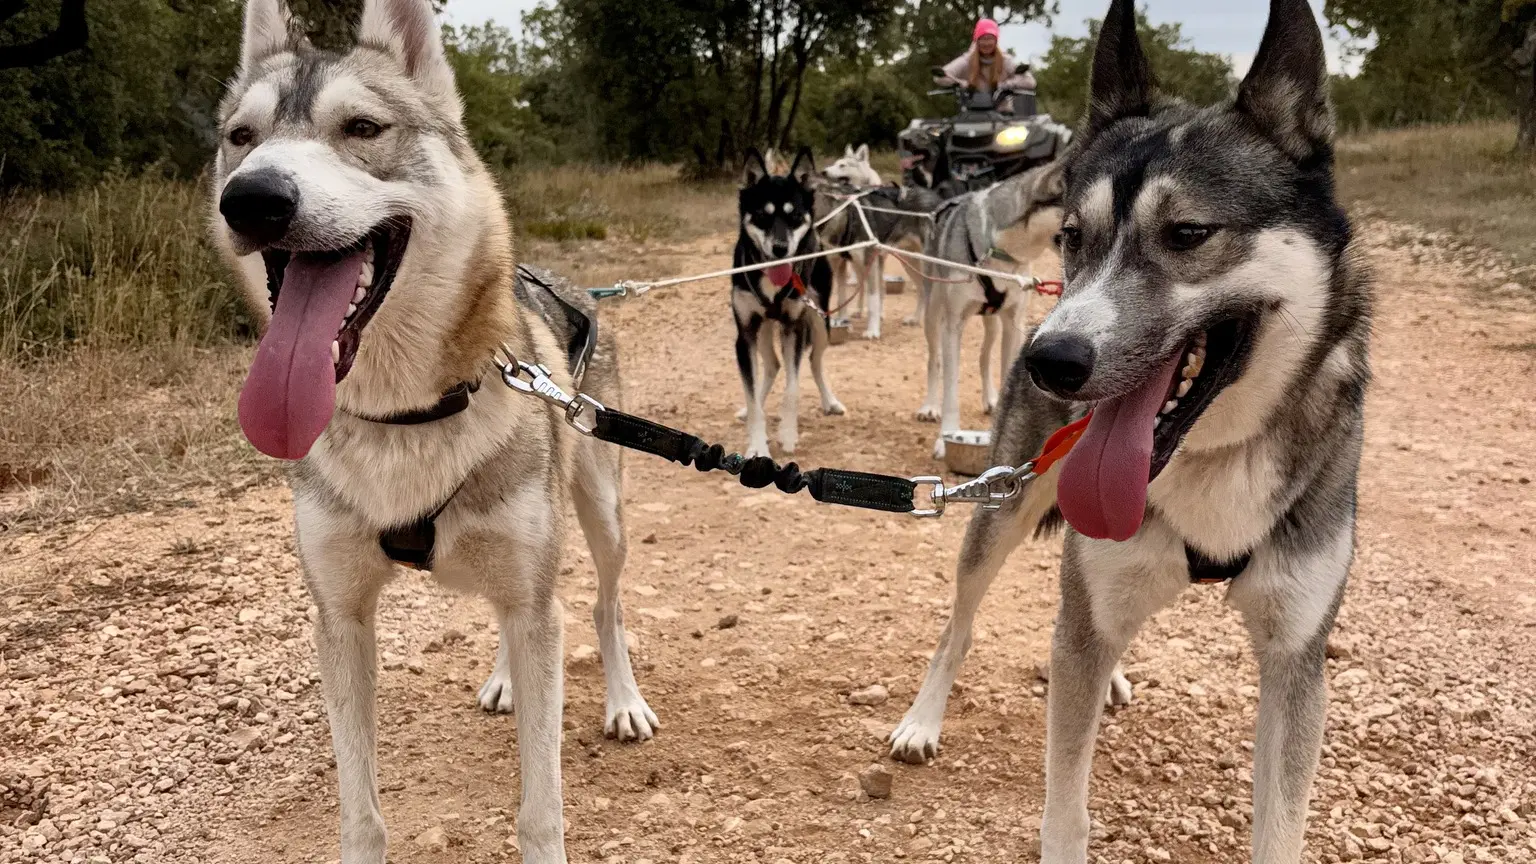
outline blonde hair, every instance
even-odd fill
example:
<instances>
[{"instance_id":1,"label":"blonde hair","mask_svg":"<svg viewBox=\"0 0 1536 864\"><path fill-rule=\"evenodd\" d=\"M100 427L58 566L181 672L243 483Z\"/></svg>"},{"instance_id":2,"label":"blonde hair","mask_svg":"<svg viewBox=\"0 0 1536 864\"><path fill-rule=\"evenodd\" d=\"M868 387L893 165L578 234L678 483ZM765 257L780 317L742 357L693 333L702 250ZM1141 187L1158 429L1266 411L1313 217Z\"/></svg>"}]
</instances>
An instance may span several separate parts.
<instances>
[{"instance_id":1,"label":"blonde hair","mask_svg":"<svg viewBox=\"0 0 1536 864\"><path fill-rule=\"evenodd\" d=\"M989 91L996 91L1006 77L1004 52L1000 44L995 48L991 64L982 64L978 47L973 43L969 55L967 81L970 88L974 90L982 89L984 84Z\"/></svg>"}]
</instances>

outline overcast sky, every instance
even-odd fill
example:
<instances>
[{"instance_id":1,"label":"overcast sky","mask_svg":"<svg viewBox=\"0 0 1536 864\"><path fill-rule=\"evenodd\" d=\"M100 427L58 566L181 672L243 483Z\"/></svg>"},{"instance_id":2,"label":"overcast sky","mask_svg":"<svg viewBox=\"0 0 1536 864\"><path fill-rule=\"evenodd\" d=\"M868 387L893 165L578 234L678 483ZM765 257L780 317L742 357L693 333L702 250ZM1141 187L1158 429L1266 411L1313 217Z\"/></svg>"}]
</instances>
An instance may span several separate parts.
<instances>
[{"instance_id":1,"label":"overcast sky","mask_svg":"<svg viewBox=\"0 0 1536 864\"><path fill-rule=\"evenodd\" d=\"M1268 3L1263 0L1143 0L1154 23L1175 21L1182 24L1185 37L1199 50L1230 55L1239 76L1247 70L1259 42L1267 15ZM1035 60L1047 49L1052 31L1079 37L1086 34L1085 19L1103 16L1108 6L1107 0L1058 0L1060 9L1051 26L1042 24L1010 25L1004 28L1004 45L1023 59ZM447 0L447 17L458 23L477 23L490 19L520 33L520 14L537 5L537 0ZM1325 30L1328 43L1330 68L1340 71L1339 45ZM969 33L956 34L956 55L968 45ZM1323 0L1310 0L1320 20Z\"/></svg>"}]
</instances>

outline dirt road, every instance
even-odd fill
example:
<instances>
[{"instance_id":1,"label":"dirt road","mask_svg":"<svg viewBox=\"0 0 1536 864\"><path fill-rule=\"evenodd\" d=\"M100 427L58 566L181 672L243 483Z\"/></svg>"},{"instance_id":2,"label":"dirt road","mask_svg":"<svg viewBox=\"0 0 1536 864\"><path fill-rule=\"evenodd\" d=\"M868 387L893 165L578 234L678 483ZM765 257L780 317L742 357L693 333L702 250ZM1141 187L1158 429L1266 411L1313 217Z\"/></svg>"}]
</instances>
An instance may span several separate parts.
<instances>
[{"instance_id":1,"label":"dirt road","mask_svg":"<svg viewBox=\"0 0 1536 864\"><path fill-rule=\"evenodd\" d=\"M641 687L664 725L654 742L626 747L602 740L602 681L590 619L596 577L575 541L563 590L567 612L566 811L573 862L745 862L1032 861L1041 807L1044 689L1034 667L1048 655L1059 541L1022 547L984 605L973 650L950 706L942 755L928 768L889 763L882 740L913 697L946 612L964 511L930 522L825 507L632 455L627 464L631 551L625 597ZM1434 240L1397 226L1366 226L1380 290L1356 566L1331 651L1329 729L1309 827L1308 861L1536 862L1536 489L1536 304L1529 293ZM0 598L0 862L330 862L338 859L335 780L283 489L215 489L192 505L0 540L0 566L52 585L46 595ZM1237 618L1216 588L1196 588L1150 624L1129 651L1136 701L1106 718L1093 778L1096 862L1232 862L1246 858L1256 670ZM515 862L516 718L482 715L473 700L496 647L486 608L410 574L388 589L381 611L381 781L394 862ZM630 410L739 446L744 442L724 287L705 283L606 308L623 339ZM884 341L834 347L830 375L849 416L819 417L812 387L804 395L799 463L911 474L930 472L933 427L913 420L924 382L922 333L889 320ZM601 249L580 280L715 269L728 259L727 239L717 237L672 249ZM982 428L973 324L962 397L968 427ZM895 773L889 800L861 798L856 774L877 761ZM878 681L892 694L881 706L850 706L847 693ZM893 319L911 309L912 293L894 299Z\"/></svg>"}]
</instances>

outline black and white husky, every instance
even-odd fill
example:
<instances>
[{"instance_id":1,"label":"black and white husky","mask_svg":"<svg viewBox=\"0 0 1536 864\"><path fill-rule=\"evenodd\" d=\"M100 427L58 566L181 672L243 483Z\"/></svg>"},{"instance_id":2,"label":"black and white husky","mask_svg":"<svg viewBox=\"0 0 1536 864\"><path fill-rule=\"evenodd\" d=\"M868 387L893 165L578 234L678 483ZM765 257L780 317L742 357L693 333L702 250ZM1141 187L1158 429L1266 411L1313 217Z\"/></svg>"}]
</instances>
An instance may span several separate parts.
<instances>
[{"instance_id":1,"label":"black and white husky","mask_svg":"<svg viewBox=\"0 0 1536 864\"><path fill-rule=\"evenodd\" d=\"M1068 458L997 512L979 512L971 522L959 559L954 610L919 695L893 736L893 755L918 762L935 754L946 697L969 644L972 619L984 592L1014 547L1058 513L1069 523L1060 577L1062 594L1051 659L1042 864L1081 864L1088 859L1090 766L1097 726L1116 663L1141 624L1194 582L1227 581L1227 601L1243 614L1258 662L1260 686L1253 772L1253 862L1293 864L1301 859L1306 815L1325 725L1325 644L1341 601L1353 550L1371 299L1367 278L1351 252L1351 228L1334 195L1333 125L1321 34L1307 0L1272 0L1264 39L1233 103L1201 109L1161 99L1137 37L1132 0L1113 0L1093 60L1090 112L1078 151L1068 163L1061 244L1066 282L1063 298L1030 339L1009 380L994 424L994 462L1014 464L1031 457L1050 431L1090 407L1092 419Z\"/></svg>"},{"instance_id":2,"label":"black and white husky","mask_svg":"<svg viewBox=\"0 0 1536 864\"><path fill-rule=\"evenodd\" d=\"M831 299L832 268L825 258L820 257L735 275L732 279L731 304L737 329L736 354L746 398L745 416L748 432L746 456L769 455L764 402L780 366L773 342L781 343L786 384L780 408L779 443L783 454L794 454L798 440L799 367L808 352L824 415L846 413L827 381L823 361L828 342L828 324L825 315ZM740 232L733 259L733 267L762 264L817 252L821 247L814 226L813 158L809 149L800 150L786 177L770 173L761 154L754 147L747 154L739 202Z\"/></svg>"}]
</instances>

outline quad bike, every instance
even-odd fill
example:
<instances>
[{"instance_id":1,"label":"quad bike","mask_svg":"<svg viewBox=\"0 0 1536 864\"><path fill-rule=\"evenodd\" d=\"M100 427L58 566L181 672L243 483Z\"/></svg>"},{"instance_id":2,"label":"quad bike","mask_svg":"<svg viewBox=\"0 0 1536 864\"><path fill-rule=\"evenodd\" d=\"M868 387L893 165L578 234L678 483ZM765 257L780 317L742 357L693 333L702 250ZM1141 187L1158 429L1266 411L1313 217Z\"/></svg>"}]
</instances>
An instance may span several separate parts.
<instances>
[{"instance_id":1,"label":"quad bike","mask_svg":"<svg viewBox=\"0 0 1536 864\"><path fill-rule=\"evenodd\" d=\"M953 94L957 104L957 115L947 118L917 118L898 137L904 184L931 187L946 198L985 187L1057 157L1071 140L1072 130L1037 112L1035 91L1003 89L990 93L974 91L955 81L952 85L930 91L929 95ZM1024 74L1030 68L1025 63L1016 68L1016 74ZM934 68L934 77L945 78L942 68ZM1013 111L1004 111L1011 100Z\"/></svg>"}]
</instances>

